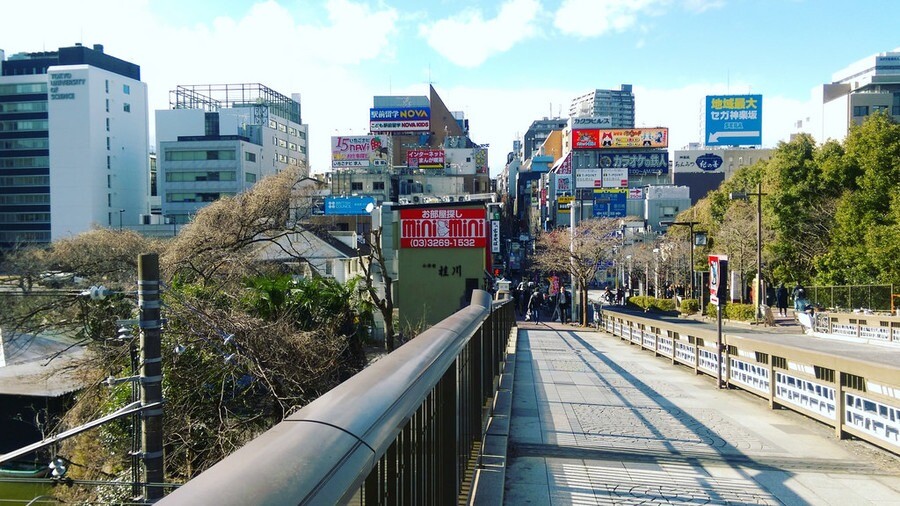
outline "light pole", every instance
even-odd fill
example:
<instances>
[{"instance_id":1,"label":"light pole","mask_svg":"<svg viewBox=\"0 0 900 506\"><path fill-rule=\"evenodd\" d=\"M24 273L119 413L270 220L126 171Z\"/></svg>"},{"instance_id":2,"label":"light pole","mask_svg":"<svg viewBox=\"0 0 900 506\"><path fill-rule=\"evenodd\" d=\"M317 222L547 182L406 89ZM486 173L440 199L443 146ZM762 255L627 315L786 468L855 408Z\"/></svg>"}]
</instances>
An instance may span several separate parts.
<instances>
[{"instance_id":1,"label":"light pole","mask_svg":"<svg viewBox=\"0 0 900 506\"><path fill-rule=\"evenodd\" d=\"M659 252L660 252L659 248L654 248L653 251L655 260L654 281L654 298L659 298L659 288L658 284L659 274Z\"/></svg>"},{"instance_id":2,"label":"light pole","mask_svg":"<svg viewBox=\"0 0 900 506\"><path fill-rule=\"evenodd\" d=\"M756 303L756 309L755 316L757 324L762 316L761 312L762 298L761 259L761 245L762 239L761 216L762 212L761 207L761 198L767 194L762 193L762 183L758 181L756 193L740 192L735 192L729 193L729 200L749 200L750 196L757 196L757 214L756 218L757 232L757 238L756 279L755 283Z\"/></svg>"},{"instance_id":3,"label":"light pole","mask_svg":"<svg viewBox=\"0 0 900 506\"><path fill-rule=\"evenodd\" d=\"M122 230L123 226L123 214L125 211L125 209L119 209L119 230Z\"/></svg>"},{"instance_id":4,"label":"light pole","mask_svg":"<svg viewBox=\"0 0 900 506\"><path fill-rule=\"evenodd\" d=\"M673 221L669 222L663 221L661 225L674 226L678 225L683 226L688 226L690 235L689 243L690 247L690 293L689 298L695 298L694 262L694 226L701 223L695 221L677 222Z\"/></svg>"},{"instance_id":5,"label":"light pole","mask_svg":"<svg viewBox=\"0 0 900 506\"><path fill-rule=\"evenodd\" d=\"M626 296L630 296L632 288L632 255L626 255L626 259L628 262L627 285L627 291ZM623 268L624 271L624 265Z\"/></svg>"}]
</instances>

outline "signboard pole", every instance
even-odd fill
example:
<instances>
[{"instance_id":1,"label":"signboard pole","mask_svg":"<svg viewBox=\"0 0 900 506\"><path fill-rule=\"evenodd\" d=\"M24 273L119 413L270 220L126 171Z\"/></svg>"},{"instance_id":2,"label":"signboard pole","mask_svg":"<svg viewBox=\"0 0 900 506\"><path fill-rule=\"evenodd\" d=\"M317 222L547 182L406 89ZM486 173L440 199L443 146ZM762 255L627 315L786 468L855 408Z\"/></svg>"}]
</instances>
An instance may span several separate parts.
<instances>
[{"instance_id":1,"label":"signboard pole","mask_svg":"<svg viewBox=\"0 0 900 506\"><path fill-rule=\"evenodd\" d=\"M717 342L716 348L717 368L717 388L724 389L723 376L723 354L724 348L723 343L722 320L722 314L724 306L728 299L728 288L727 284L728 274L728 260L726 255L711 255L707 258L710 270L709 291L711 303L715 304L717 309Z\"/></svg>"}]
</instances>

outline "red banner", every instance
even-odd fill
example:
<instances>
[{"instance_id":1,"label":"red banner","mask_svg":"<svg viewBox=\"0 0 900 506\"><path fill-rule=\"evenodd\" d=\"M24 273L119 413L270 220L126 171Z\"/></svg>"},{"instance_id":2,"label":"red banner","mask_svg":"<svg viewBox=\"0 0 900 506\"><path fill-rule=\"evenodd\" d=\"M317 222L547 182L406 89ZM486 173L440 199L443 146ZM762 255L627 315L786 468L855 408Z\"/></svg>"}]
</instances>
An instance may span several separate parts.
<instances>
[{"instance_id":1,"label":"red banner","mask_svg":"<svg viewBox=\"0 0 900 506\"><path fill-rule=\"evenodd\" d=\"M486 248L488 232L486 221L486 210L482 208L468 209L428 208L424 209L400 209L400 248Z\"/></svg>"}]
</instances>

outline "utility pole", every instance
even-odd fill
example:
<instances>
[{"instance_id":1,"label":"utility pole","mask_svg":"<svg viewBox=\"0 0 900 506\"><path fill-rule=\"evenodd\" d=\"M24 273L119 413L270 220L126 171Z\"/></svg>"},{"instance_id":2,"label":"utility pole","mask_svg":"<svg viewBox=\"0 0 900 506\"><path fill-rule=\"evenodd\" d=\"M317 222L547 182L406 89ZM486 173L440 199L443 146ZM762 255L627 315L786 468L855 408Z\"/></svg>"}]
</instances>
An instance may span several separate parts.
<instances>
[{"instance_id":1,"label":"utility pole","mask_svg":"<svg viewBox=\"0 0 900 506\"><path fill-rule=\"evenodd\" d=\"M159 286L160 276L158 254L141 254L138 259L138 289L140 337L140 366L141 406L158 403L159 407L148 409L142 412L141 432L143 471L143 491L144 501L155 502L163 497L164 466L162 422L163 424L162 393L161 330Z\"/></svg>"}]
</instances>

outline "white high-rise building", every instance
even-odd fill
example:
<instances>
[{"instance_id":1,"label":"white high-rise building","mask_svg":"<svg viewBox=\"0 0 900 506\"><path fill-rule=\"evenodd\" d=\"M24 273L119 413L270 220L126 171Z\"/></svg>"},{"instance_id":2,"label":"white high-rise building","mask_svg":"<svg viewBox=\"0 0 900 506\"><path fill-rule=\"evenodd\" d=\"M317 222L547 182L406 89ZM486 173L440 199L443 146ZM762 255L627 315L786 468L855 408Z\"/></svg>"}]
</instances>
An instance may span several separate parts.
<instances>
[{"instance_id":1,"label":"white high-rise building","mask_svg":"<svg viewBox=\"0 0 900 506\"><path fill-rule=\"evenodd\" d=\"M291 99L258 83L241 84L180 86L172 92L171 109L156 111L157 167L157 185L163 213L169 223L186 224L199 209L213 201L245 191L261 179L291 166L302 167L301 177L308 174L307 125L302 124L300 112L300 97L295 93Z\"/></svg>"},{"instance_id":2,"label":"white high-rise building","mask_svg":"<svg viewBox=\"0 0 900 506\"><path fill-rule=\"evenodd\" d=\"M119 227L138 223L139 216L148 212L148 146L147 87L140 79L140 66L105 54L100 44L90 48L77 44L57 51L15 54L6 59L0 56L0 222L0 247L8 248L21 243L46 243L86 231L95 226Z\"/></svg>"}]
</instances>

